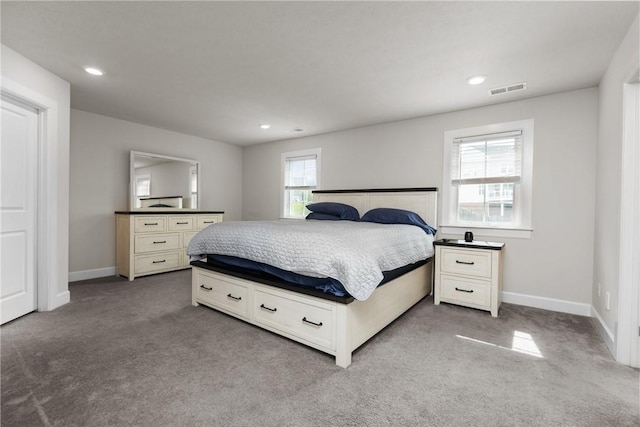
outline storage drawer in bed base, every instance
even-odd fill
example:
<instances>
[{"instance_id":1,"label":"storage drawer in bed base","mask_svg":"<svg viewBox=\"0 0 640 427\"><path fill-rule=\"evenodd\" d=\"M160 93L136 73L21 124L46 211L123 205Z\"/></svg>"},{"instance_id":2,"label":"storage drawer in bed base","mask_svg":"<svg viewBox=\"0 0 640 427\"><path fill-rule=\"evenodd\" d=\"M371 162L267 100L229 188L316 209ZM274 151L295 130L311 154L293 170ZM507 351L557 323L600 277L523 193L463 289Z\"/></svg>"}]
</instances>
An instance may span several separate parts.
<instances>
[{"instance_id":1,"label":"storage drawer in bed base","mask_svg":"<svg viewBox=\"0 0 640 427\"><path fill-rule=\"evenodd\" d=\"M352 300L347 303L329 300L263 284L221 273L205 267L192 266L192 305L202 304L243 320L334 356L337 365L346 368L351 364L352 352L383 328L431 292L432 282L432 261L380 287L365 301ZM233 296L242 298L243 303L236 299L229 301L226 294L231 288Z\"/></svg>"}]
</instances>

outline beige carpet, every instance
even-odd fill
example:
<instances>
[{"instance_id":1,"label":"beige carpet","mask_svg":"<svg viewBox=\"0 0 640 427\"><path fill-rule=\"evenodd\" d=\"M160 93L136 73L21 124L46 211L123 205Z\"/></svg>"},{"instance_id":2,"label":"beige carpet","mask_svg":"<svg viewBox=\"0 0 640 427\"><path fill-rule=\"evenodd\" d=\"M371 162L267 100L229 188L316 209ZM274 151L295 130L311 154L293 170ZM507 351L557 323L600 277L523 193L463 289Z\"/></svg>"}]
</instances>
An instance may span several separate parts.
<instances>
[{"instance_id":1,"label":"beige carpet","mask_svg":"<svg viewBox=\"0 0 640 427\"><path fill-rule=\"evenodd\" d=\"M71 303L52 312L31 314L1 327L2 426L470 426L639 426L639 371L616 363L595 331L592 319L506 304L496 320L485 312L444 304L436 307L428 297L355 352L352 365L346 370L335 366L334 358L207 308L190 306L190 271L182 271L127 281L118 277L70 284Z\"/></svg>"}]
</instances>

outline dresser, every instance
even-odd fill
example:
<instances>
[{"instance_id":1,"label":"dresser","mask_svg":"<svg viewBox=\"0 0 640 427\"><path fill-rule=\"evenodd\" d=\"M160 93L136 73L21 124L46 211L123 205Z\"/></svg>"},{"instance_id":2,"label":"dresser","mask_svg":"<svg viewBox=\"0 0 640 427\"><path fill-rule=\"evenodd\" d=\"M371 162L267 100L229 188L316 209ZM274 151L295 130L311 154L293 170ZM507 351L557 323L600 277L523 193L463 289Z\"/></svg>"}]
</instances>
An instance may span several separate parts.
<instances>
[{"instance_id":1,"label":"dresser","mask_svg":"<svg viewBox=\"0 0 640 427\"><path fill-rule=\"evenodd\" d=\"M502 259L504 243L478 241L468 242L463 240L443 239L434 242L435 254L434 303L437 305L443 302L489 311L493 317L497 317L501 301L502 287Z\"/></svg>"},{"instance_id":2,"label":"dresser","mask_svg":"<svg viewBox=\"0 0 640 427\"><path fill-rule=\"evenodd\" d=\"M175 211L158 213L151 211L116 211L116 274L133 280L139 276L189 268L189 259L186 253L186 249L193 236L203 229L212 224L223 221L224 212L218 211Z\"/></svg>"}]
</instances>

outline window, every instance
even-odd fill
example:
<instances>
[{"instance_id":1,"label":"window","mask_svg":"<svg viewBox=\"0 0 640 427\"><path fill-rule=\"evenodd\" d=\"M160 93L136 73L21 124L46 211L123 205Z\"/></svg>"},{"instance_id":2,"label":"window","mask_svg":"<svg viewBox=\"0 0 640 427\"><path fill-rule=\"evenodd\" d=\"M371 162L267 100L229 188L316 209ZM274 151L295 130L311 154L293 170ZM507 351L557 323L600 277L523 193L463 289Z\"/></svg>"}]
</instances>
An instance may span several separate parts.
<instances>
[{"instance_id":1,"label":"window","mask_svg":"<svg viewBox=\"0 0 640 427\"><path fill-rule=\"evenodd\" d=\"M198 166L193 166L189 168L189 179L190 201L190 209L197 209L198 187Z\"/></svg>"},{"instance_id":2,"label":"window","mask_svg":"<svg viewBox=\"0 0 640 427\"><path fill-rule=\"evenodd\" d=\"M151 197L151 175L136 175L136 206L137 208L141 207L140 199L147 197Z\"/></svg>"},{"instance_id":3,"label":"window","mask_svg":"<svg viewBox=\"0 0 640 427\"><path fill-rule=\"evenodd\" d=\"M460 234L459 228L482 228L483 233L490 236L519 237L529 237L531 229L532 162L533 156L533 120L527 120L445 132L445 138L443 174L443 232Z\"/></svg>"},{"instance_id":4,"label":"window","mask_svg":"<svg viewBox=\"0 0 640 427\"><path fill-rule=\"evenodd\" d=\"M320 175L320 149L284 153L282 155L283 199L283 217L288 218L303 218L307 215L306 205L313 201L312 191L319 187Z\"/></svg>"},{"instance_id":5,"label":"window","mask_svg":"<svg viewBox=\"0 0 640 427\"><path fill-rule=\"evenodd\" d=\"M145 175L139 175L135 177L135 181L136 185L135 184L136 207L141 207L140 200L141 198L145 198L150 197L151 193L150 189L151 183L151 174Z\"/></svg>"},{"instance_id":6,"label":"window","mask_svg":"<svg viewBox=\"0 0 640 427\"><path fill-rule=\"evenodd\" d=\"M141 197L150 197L150 193L151 177L150 175L141 175L136 177L136 196Z\"/></svg>"}]
</instances>

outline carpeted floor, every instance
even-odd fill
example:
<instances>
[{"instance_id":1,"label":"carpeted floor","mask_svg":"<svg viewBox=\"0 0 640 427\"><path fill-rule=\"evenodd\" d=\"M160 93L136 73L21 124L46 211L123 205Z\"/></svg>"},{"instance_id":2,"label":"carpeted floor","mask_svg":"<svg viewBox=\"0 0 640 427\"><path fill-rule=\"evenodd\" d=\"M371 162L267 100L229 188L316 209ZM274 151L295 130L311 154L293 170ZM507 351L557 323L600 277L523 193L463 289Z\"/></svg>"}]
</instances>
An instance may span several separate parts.
<instances>
[{"instance_id":1,"label":"carpeted floor","mask_svg":"<svg viewBox=\"0 0 640 427\"><path fill-rule=\"evenodd\" d=\"M70 284L71 303L51 312L30 314L1 327L2 426L402 426L640 426L639 371L616 363L588 318L504 304L497 319L484 312L445 304L435 307L430 297L421 302L354 353L352 365L346 370L335 366L334 358L207 308L190 305L190 270L127 281L117 277Z\"/></svg>"}]
</instances>

